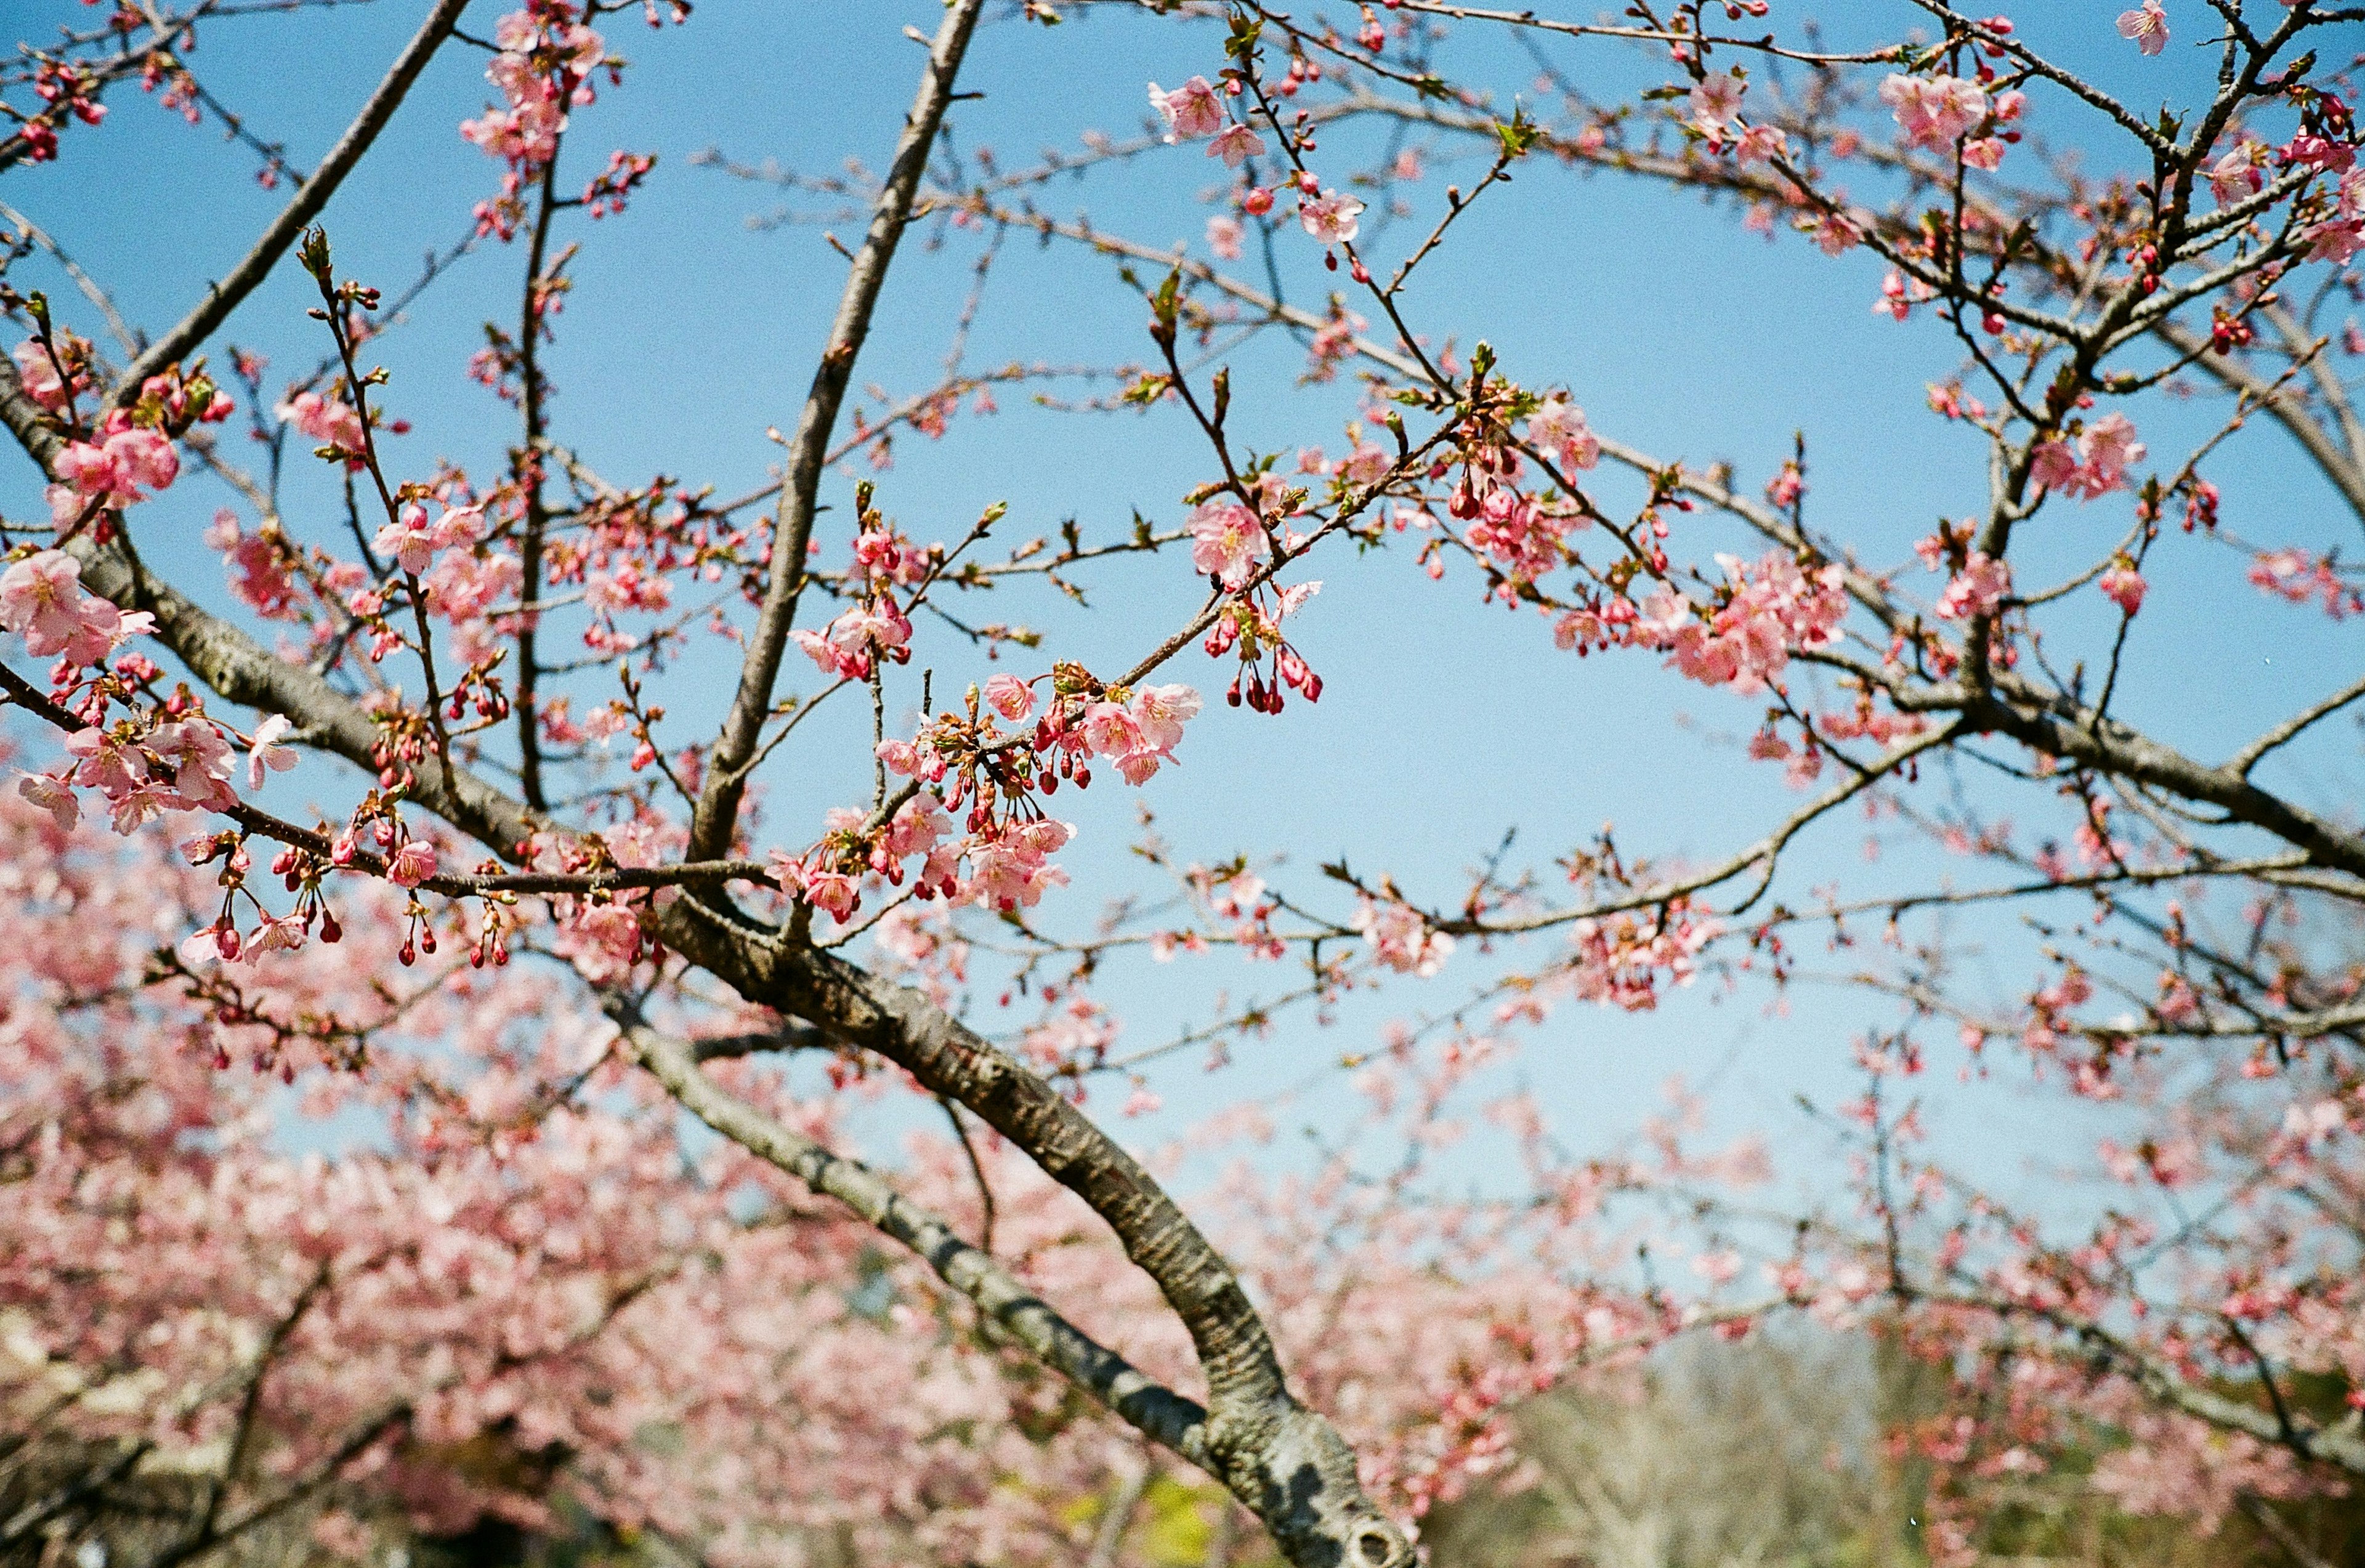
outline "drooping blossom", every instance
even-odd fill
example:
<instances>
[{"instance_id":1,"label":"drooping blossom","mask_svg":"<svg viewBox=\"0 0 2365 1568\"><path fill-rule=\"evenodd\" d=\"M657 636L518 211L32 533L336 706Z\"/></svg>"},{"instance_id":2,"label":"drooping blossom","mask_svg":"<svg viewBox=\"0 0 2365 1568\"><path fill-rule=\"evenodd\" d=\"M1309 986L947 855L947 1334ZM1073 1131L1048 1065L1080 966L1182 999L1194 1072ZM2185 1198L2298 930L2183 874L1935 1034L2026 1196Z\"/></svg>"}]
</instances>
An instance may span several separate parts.
<instances>
[{"instance_id":1,"label":"drooping blossom","mask_svg":"<svg viewBox=\"0 0 2365 1568\"><path fill-rule=\"evenodd\" d=\"M2147 590L2147 582L2132 564L2121 560L2103 572L2098 581L2101 591L2117 604L2126 615L2132 617L2139 611Z\"/></svg>"},{"instance_id":2,"label":"drooping blossom","mask_svg":"<svg viewBox=\"0 0 2365 1568\"><path fill-rule=\"evenodd\" d=\"M984 688L984 700L1004 721L1015 722L1023 720L1032 712L1035 703L1034 694L1028 683L1013 675L1002 674L990 678Z\"/></svg>"},{"instance_id":3,"label":"drooping blossom","mask_svg":"<svg viewBox=\"0 0 2365 1568\"><path fill-rule=\"evenodd\" d=\"M50 814L58 832L72 833L79 821L79 802L72 789L61 779L44 774L20 773L17 790L21 798Z\"/></svg>"},{"instance_id":4,"label":"drooping blossom","mask_svg":"<svg viewBox=\"0 0 2365 1568\"><path fill-rule=\"evenodd\" d=\"M438 857L432 846L421 839L413 838L406 841L389 858L387 874L389 880L405 889L414 889L437 875Z\"/></svg>"},{"instance_id":5,"label":"drooping blossom","mask_svg":"<svg viewBox=\"0 0 2365 1568\"><path fill-rule=\"evenodd\" d=\"M1073 826L1054 819L1046 818L1025 823L1010 823L978 839L970 850L971 873L963 890L971 901L987 910L1008 911L1034 907L1049 890L1067 884L1067 873L1048 858L1073 837Z\"/></svg>"},{"instance_id":6,"label":"drooping blossom","mask_svg":"<svg viewBox=\"0 0 2365 1568\"><path fill-rule=\"evenodd\" d=\"M294 727L285 715L271 714L257 724L252 735L249 754L248 777L250 790L260 790L267 771L286 771L295 767L298 760L297 754L290 747L279 743Z\"/></svg>"},{"instance_id":7,"label":"drooping blossom","mask_svg":"<svg viewBox=\"0 0 2365 1568\"><path fill-rule=\"evenodd\" d=\"M1171 684L1138 688L1124 710L1125 722L1110 725L1106 732L1115 745L1094 747L1112 759L1128 782L1138 786L1155 774L1160 763L1171 759L1182 736L1184 724L1202 711L1203 699L1189 686Z\"/></svg>"},{"instance_id":8,"label":"drooping blossom","mask_svg":"<svg viewBox=\"0 0 2365 1568\"><path fill-rule=\"evenodd\" d=\"M1192 555L1194 566L1204 575L1216 577L1226 588L1236 590L1243 586L1266 548L1264 532L1253 511L1232 498L1217 496L1197 506L1186 523L1193 540Z\"/></svg>"}]
</instances>

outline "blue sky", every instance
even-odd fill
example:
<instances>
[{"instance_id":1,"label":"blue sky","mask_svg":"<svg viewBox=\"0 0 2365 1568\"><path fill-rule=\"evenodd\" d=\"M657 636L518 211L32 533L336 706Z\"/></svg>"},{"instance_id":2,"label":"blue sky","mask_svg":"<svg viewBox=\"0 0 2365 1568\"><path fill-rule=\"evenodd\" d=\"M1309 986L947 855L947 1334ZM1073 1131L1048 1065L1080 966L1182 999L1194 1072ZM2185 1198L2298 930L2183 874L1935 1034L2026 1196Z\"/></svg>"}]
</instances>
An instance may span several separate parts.
<instances>
[{"instance_id":1,"label":"blue sky","mask_svg":"<svg viewBox=\"0 0 2365 1568\"><path fill-rule=\"evenodd\" d=\"M1402 551L1316 562L1326 588L1303 619L1302 647L1327 679L1325 700L1272 720L1213 706L1146 797L1184 857L1285 855L1296 887L1337 855L1441 901L1509 827L1539 865L1613 819L1630 854L1715 856L1776 821L1793 798L1716 737L1747 734L1757 706L1680 682L1643 656L1576 661L1552 652L1539 620L1482 610L1467 573L1432 586ZM1922 388L1956 360L1940 328L1873 316L1877 263L1743 235L1732 215L1656 187L1534 166L1427 267L1407 297L1424 332L1495 342L1516 378L1569 387L1598 429L1671 459L1731 461L1754 488L1806 431L1815 478L1810 521L1878 562L1898 563L1935 520L1981 507L1984 453L1922 409ZM844 272L816 227L751 228L779 196L689 162L702 148L814 173L885 161L921 60L903 26L934 27L935 6L860 0L773 6L709 1L687 28L647 32L630 13L604 23L632 69L576 120L562 185L586 179L611 147L659 152L657 174L626 215L562 234L586 242L551 359L558 436L622 482L664 473L732 496L758 484L801 399ZM1769 1017L1760 993L1716 1002L1702 987L1646 1015L1564 1011L1519 1067L1575 1148L1623 1135L1672 1071L1717 1078L1720 1125L1764 1126L1821 1179L1789 1099L1849 1092L1848 1038L1886 1009L1811 989ZM124 92L102 132L73 135L61 163L13 175L4 197L47 226L151 330L177 317L285 199L254 186L251 156ZM1210 464L1179 409L1118 417L1049 413L1008 394L996 419L958 420L942 443L902 440L880 502L919 538L954 535L990 501L1007 501L1011 543L1076 518L1087 539L1121 534L1134 510L1169 523ZM2177 536L2162 546L2120 708L2205 756L2342 679L2359 662L2354 633L2244 588L2225 555ZM1106 16L1049 30L1000 19L981 30L963 80L987 95L954 117L961 146L993 145L1006 167L1096 129L1125 137L1142 123L1145 88L1220 65L1215 28ZM455 238L499 171L453 129L486 101L479 54L448 49L326 217L341 272L394 290ZM417 5L379 3L211 25L193 59L215 92L309 167L416 24ZM390 450L416 476L443 455L493 474L513 418L464 374L486 318L513 322L522 251L483 245L374 349L395 375L385 400L416 428ZM1013 242L979 319L969 364L1146 358L1142 304L1101 260ZM1380 1017L1451 1005L1494 961L1469 950L1445 977L1356 1002L1328 1032L1297 1019L1211 1080L1184 1058L1157 1079L1170 1111L1137 1126L1145 1139L1216 1103L1306 1083L1309 1120L1336 1114L1338 1054L1363 1047ZM1048 654L1121 666L1187 612L1198 591L1178 561L1121 562L1090 575L1093 612L1021 592L973 611L1042 628ZM908 393L934 378L975 244L906 243L857 378ZM1045 191L1042 205L1154 244L1199 240L1215 163L1181 147ZM2279 435L2259 430L2212 469L2245 535L2331 544L2354 527ZM1277 341L1236 355L1234 430L1260 448L1340 447L1349 388L1294 386L1298 353ZM2110 32L2105 6L2044 6L2034 36L2105 84L2173 99L2205 85L2208 62L2181 45L2148 62ZM1277 991L1285 980L1220 959L1195 966L1115 965L1102 988L1138 1045L1206 1012L1214 990ZM868 787L867 733L850 706L768 774L767 801L788 838ZM1996 1088L1939 1124L1943 1141L2007 1179L2060 1153L2057 1111ZM1100 899L1138 883L1126 855L1136 799L1113 786L1078 801L1077 884L1049 921L1082 931ZM242 307L222 336L292 372L319 356L307 280L291 264ZM141 511L142 548L202 586L221 579L196 536L222 493L191 483ZM1891 886L1945 869L1914 849L1866 868L1853 817L1810 840L1790 888L1840 875ZM2125 497L2046 516L2021 574L2084 559L2127 525ZM667 690L674 744L706 738L734 669L711 647ZM2355 799L2354 735L2345 731L2289 760L2284 779L2324 802ZM1535 74L1521 55L1473 34L1443 57L1509 102ZM1605 95L1658 81L1657 67L1599 42L1556 56ZM1839 45L1900 28L1903 5L1855 0L1817 6ZM2214 410L2157 401L2138 413L2156 456L2205 432ZM1972 923L2002 986L2023 984L2026 944L2008 920ZM1317 305L1328 286L1314 246L1292 232L1282 243L1294 298ZM299 457L288 512L333 521L331 477ZM2115 152L2051 98L2034 127L2057 143ZM1735 541L1708 521L1684 521L1676 552L1698 559ZM1369 158L1369 136L1327 135L1318 165L1345 170ZM74 4L11 6L27 34L88 16ZM926 650L942 694L977 672L943 644ZM2111 624L2099 606L2057 634L2098 649ZM0 507L28 510L33 482L21 464L0 479ZM1194 653L1171 674L1216 693L1226 677ZM1430 220L1428 212L1382 242L1389 266ZM1470 172L1439 162L1422 199ZM499 8L488 0L465 24L487 33ZM1606 476L1612 511L1639 492Z\"/></svg>"}]
</instances>

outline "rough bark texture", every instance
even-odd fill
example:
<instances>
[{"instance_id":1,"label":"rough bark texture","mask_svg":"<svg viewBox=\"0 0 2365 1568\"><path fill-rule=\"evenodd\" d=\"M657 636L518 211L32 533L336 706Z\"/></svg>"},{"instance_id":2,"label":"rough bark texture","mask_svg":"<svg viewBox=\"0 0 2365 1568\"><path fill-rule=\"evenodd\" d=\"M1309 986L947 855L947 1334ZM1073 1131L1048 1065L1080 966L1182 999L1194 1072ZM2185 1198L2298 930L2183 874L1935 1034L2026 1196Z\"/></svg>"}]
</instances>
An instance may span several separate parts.
<instances>
[{"instance_id":1,"label":"rough bark texture","mask_svg":"<svg viewBox=\"0 0 2365 1568\"><path fill-rule=\"evenodd\" d=\"M869 1166L832 1152L725 1091L699 1069L699 1046L672 1039L638 1025L626 1025L626 1046L682 1104L712 1129L799 1180L813 1192L842 1203L883 1234L908 1248L1006 1335L1154 1441L1194 1462L1204 1454L1205 1409L1160 1384L1077 1328L981 1250L963 1240L943 1218L908 1200Z\"/></svg>"},{"instance_id":2,"label":"rough bark texture","mask_svg":"<svg viewBox=\"0 0 2365 1568\"><path fill-rule=\"evenodd\" d=\"M1294 1562L1325 1568L1351 1560L1376 1568L1411 1562L1411 1544L1360 1488L1352 1451L1328 1421L1291 1395L1265 1327L1233 1271L1147 1171L1051 1085L909 988L883 980L833 954L779 939L777 934L731 922L703 902L684 898L670 904L660 931L667 945L733 986L744 998L813 1023L828 1036L902 1067L925 1088L958 1102L1023 1149L1048 1174L1082 1198L1118 1237L1129 1258L1151 1276L1190 1334L1210 1389L1203 1441L1174 1450L1207 1469L1255 1512Z\"/></svg>"}]
</instances>

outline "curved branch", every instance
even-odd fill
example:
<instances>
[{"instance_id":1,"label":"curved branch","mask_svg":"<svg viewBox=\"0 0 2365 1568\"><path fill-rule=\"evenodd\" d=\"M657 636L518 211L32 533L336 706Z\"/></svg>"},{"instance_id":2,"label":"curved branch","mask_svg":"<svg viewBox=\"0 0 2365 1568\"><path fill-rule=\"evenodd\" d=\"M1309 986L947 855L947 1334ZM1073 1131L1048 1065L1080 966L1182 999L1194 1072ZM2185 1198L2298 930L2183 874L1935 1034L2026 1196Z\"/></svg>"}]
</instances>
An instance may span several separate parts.
<instances>
[{"instance_id":1,"label":"curved branch","mask_svg":"<svg viewBox=\"0 0 2365 1568\"><path fill-rule=\"evenodd\" d=\"M963 1241L944 1219L903 1196L875 1170L803 1137L724 1089L698 1067L699 1047L660 1034L637 1022L625 1023L626 1048L681 1104L714 1131L824 1195L842 1203L879 1231L913 1251L955 1291L1035 1357L1149 1438L1194 1463L1205 1463L1205 1412L1197 1404L1164 1387L1070 1323L985 1252Z\"/></svg>"},{"instance_id":2,"label":"curved branch","mask_svg":"<svg viewBox=\"0 0 2365 1568\"><path fill-rule=\"evenodd\" d=\"M1201 1463L1259 1517L1288 1559L1303 1568L1410 1568L1411 1543L1362 1491L1353 1453L1328 1421L1292 1396L1264 1323L1231 1268L1154 1179L1117 1143L1042 1079L914 991L867 972L833 953L773 941L693 900L681 898L664 911L660 931L667 946L731 984L746 1000L810 1022L846 1046L869 1052L908 1071L925 1090L957 1100L1027 1154L1048 1176L1082 1197L1110 1227L1131 1260L1152 1278L1191 1337L1209 1390Z\"/></svg>"}]
</instances>

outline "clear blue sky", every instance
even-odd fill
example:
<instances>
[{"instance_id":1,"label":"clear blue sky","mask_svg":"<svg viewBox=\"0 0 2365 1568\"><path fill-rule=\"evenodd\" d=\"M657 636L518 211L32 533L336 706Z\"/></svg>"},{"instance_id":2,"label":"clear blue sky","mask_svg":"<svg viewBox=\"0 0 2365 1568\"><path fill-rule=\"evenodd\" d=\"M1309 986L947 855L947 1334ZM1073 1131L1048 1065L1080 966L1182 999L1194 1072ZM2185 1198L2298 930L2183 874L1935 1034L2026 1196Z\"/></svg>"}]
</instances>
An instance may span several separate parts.
<instances>
[{"instance_id":1,"label":"clear blue sky","mask_svg":"<svg viewBox=\"0 0 2365 1568\"><path fill-rule=\"evenodd\" d=\"M1612 819L1629 852L1710 856L1752 837L1792 799L1713 736L1747 733L1756 708L1677 681L1649 659L1557 655L1537 619L1482 610L1466 573L1433 586L1399 553L1325 560L1301 642L1328 683L1323 703L1272 720L1213 707L1148 796L1183 856L1287 853L1298 887L1336 855L1438 899L1512 825L1540 864ZM1670 458L1732 461L1754 487L1806 430L1816 471L1810 521L1877 561L1898 562L1934 521L1982 506L1982 451L1922 410L1922 387L1956 364L1941 330L1873 316L1877 263L1743 235L1732 217L1659 188L1534 167L1432 264L1408 297L1425 331L1496 342L1515 377L1570 386L1598 429ZM936 6L860 0L768 6L708 0L688 28L647 32L630 13L604 24L633 69L576 121L561 184L579 183L612 147L659 152L658 172L628 214L563 235L586 241L554 353L556 434L620 481L664 473L734 495L759 481L801 398L844 271L815 228L751 229L776 196L689 162L701 148L817 173L886 160L921 58L902 27L933 28ZM284 199L253 185L251 156L122 91L103 132L72 135L62 163L14 174L1 196L46 225L151 330L182 313L202 277L218 275ZM1717 1071L1721 1121L1800 1137L1789 1096L1846 1093L1849 1036L1885 1009L1813 991L1772 1018L1754 993L1714 1004L1702 988L1646 1016L1564 1011L1520 1059L1566 1142L1581 1148L1623 1134L1668 1073ZM1076 517L1087 538L1121 533L1133 511L1171 522L1208 462L1179 409L1122 419L1049 414L1008 395L996 420L960 421L940 445L903 440L880 502L918 537L951 536L992 500L1010 503L1009 541ZM2326 690L2359 662L2354 630L2261 600L2213 553L2173 538L2162 549L2121 711L2205 755L2229 748L2254 717ZM1216 28L1108 16L1049 30L1001 19L982 29L963 80L987 95L955 116L961 146L993 145L1007 167L1095 129L1124 137L1140 126L1147 80L1172 83L1221 64ZM326 217L342 273L394 289L461 233L498 169L454 132L487 98L480 54L448 49ZM416 3L378 4L209 25L194 59L215 92L309 167L416 24ZM521 250L484 246L376 349L395 375L386 400L417 428L390 449L412 475L443 456L494 473L512 417L463 374L485 318L513 323ZM1142 307L1102 261L1014 242L977 327L970 364L1145 357ZM1448 1004L1493 962L1468 950L1446 977L1350 1008L1335 1031L1295 1020L1213 1082L1184 1061L1160 1076L1170 1112L1139 1126L1147 1138L1210 1104L1310 1081L1309 1116L1336 1102L1323 1062L1365 1044L1378 1017ZM1045 629L1048 651L1105 669L1129 661L1196 598L1176 560L1092 573L1097 614L1014 593L991 612ZM1185 147L1043 192L1043 206L1153 243L1199 240L1215 164ZM908 392L934 376L974 243L905 248L857 378ZM2280 439L2262 431L2214 469L2244 533L2335 543L2353 527ZM1234 426L1259 447L1339 446L1347 390L1292 387L1297 355L1278 343L1239 356ZM2104 6L2035 6L2037 37L2107 84L2171 97L2206 82L2206 63L2180 46L2148 62L2110 33ZM1221 961L1162 970L1120 964L1102 988L1139 1045L1205 1012L1215 989L1276 990L1282 978ZM826 807L868 790L862 734L816 724L813 743L769 779L776 820L805 834ZM1099 787L1079 806L1078 884L1052 918L1082 931L1100 898L1136 884L1125 856L1134 799ZM2053 1114L1991 1092L1941 1133L2001 1175L2058 1152ZM222 336L293 371L320 352L293 264L243 306ZM141 511L142 548L169 569L218 584L196 532L224 495L197 482ZM1854 818L1808 843L1794 889L1840 874L1887 885L1940 870L1918 852L1867 868ZM717 647L667 693L675 744L705 738L730 674ZM2355 800L2352 734L2286 765L2318 801ZM2064 563L2125 528L2124 497L2045 521ZM1472 36L1444 59L1511 97L1534 75L1520 55ZM1595 43L1559 57L1604 93L1658 79L1634 56ZM1900 4L1851 0L1819 6L1837 44L1901 22ZM2159 404L2141 415L2156 455L2204 428L2210 411ZM333 518L331 479L299 459L290 515ZM7 9L24 36L90 17L79 5L27 0ZM1283 243L1295 297L1316 302L1328 286L1311 243ZM2025 946L2006 922L1974 928L2015 987ZM1709 522L1685 522L1676 551L1697 559L1735 542ZM2092 133L2048 99L2034 129L2066 146ZM1370 140L1326 136L1322 166L1354 167ZM942 693L968 678L953 647L927 649ZM11 513L38 504L21 463L0 484ZM1176 673L1215 695L1226 677L1194 653ZM2060 633L2100 646L2102 617ZM465 24L488 33L500 7L486 0ZM1417 230L1402 228L1381 247L1390 265ZM1468 173L1440 163L1425 196ZM1613 510L1634 487L1605 478Z\"/></svg>"}]
</instances>

